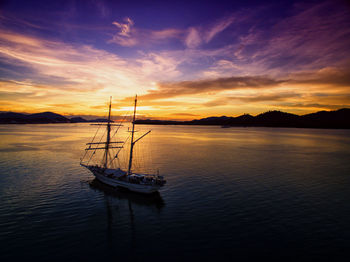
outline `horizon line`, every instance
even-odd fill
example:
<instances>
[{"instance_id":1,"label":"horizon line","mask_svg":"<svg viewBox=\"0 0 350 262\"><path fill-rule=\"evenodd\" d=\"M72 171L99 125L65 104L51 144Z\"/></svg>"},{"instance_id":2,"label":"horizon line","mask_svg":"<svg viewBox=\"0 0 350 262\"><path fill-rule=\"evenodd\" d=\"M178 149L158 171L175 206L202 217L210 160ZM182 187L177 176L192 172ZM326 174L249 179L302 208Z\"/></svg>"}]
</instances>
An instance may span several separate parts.
<instances>
[{"instance_id":1,"label":"horizon line","mask_svg":"<svg viewBox=\"0 0 350 262\"><path fill-rule=\"evenodd\" d=\"M232 117L234 118L246 115L249 115L255 117L262 114L275 111L294 115L301 116L312 114L320 112L330 112L337 111L345 109L350 109L349 107L343 107L338 109L330 110L320 110L305 114L297 114L275 109L273 110L269 110L253 115L249 113L244 113L236 116L218 115L213 115L207 116L198 119L202 119L213 117ZM83 118L86 120L92 120L95 118L103 118L107 116L95 115L88 115L80 114L76 115L72 114L61 114L51 111L45 111L33 113L24 112L6 111L0 111L0 114L7 113L17 113L27 115L37 114L44 113L52 113L60 115L65 117L69 119L71 119L75 117L79 117ZM138 119L139 120L150 120L171 121L186 121L199 120L197 119L199 118L194 118L190 120L182 120L173 118L169 118L157 117L155 118L151 116ZM114 115L114 117L124 117L126 116L122 114L120 115ZM84 116L89 118L90 119L85 119ZM142 117L142 114L138 114L141 115ZM112 118L113 120L113 115Z\"/></svg>"}]
</instances>

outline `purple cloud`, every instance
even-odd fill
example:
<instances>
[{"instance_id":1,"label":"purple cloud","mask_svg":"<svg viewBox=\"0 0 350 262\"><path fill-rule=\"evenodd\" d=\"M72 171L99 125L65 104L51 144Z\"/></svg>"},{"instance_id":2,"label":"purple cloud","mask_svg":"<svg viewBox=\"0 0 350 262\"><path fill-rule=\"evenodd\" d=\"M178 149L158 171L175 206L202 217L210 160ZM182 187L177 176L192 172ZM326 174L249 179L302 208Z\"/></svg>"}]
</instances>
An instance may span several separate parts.
<instances>
[{"instance_id":1,"label":"purple cloud","mask_svg":"<svg viewBox=\"0 0 350 262\"><path fill-rule=\"evenodd\" d=\"M241 45L239 50L237 50L236 57L241 63L256 67L276 73L279 72L283 73L301 70L312 70L332 65L342 65L348 61L347 56L350 50L350 15L348 10L344 9L339 5L335 5L333 2L327 1L300 10L300 8L294 10L294 14L279 20L267 31L258 26L254 27L247 35L240 37Z\"/></svg>"},{"instance_id":2,"label":"purple cloud","mask_svg":"<svg viewBox=\"0 0 350 262\"><path fill-rule=\"evenodd\" d=\"M124 22L120 22L114 21L112 24L119 28L119 32L113 36L114 37L107 42L111 43L115 43L122 46L130 47L140 45L144 45L148 43L154 43L159 42L163 40L177 38L184 33L183 31L178 29L168 28L160 30L154 30L135 28L133 20L128 17L124 19Z\"/></svg>"}]
</instances>

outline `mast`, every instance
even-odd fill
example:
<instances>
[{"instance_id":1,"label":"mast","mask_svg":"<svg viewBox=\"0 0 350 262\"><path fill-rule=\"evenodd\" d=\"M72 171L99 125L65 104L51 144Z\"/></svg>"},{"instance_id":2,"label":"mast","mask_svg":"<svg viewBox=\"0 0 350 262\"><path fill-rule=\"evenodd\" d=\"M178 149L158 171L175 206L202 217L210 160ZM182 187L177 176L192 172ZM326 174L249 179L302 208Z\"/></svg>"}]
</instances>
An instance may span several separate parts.
<instances>
[{"instance_id":1,"label":"mast","mask_svg":"<svg viewBox=\"0 0 350 262\"><path fill-rule=\"evenodd\" d=\"M106 167L107 169L108 157L108 152L109 148L110 140L111 120L111 107L112 95L110 98L109 110L107 126L107 138L105 146L104 161L103 165L105 169Z\"/></svg>"},{"instance_id":2,"label":"mast","mask_svg":"<svg viewBox=\"0 0 350 262\"><path fill-rule=\"evenodd\" d=\"M111 120L111 109L112 97L111 95L110 100L108 118L107 123L102 123L92 124L90 125L107 126L107 132L106 141L104 142L94 142L94 140L99 129L96 131L95 135L90 143L86 143L87 147L88 146L85 150L87 151L92 150L94 151L90 157L87 163L88 164L97 150L104 150L104 154L102 158L101 163L104 168L108 168L108 161L112 162L111 161L115 158L112 159L109 154L109 150L112 149L119 148L123 148L125 141L119 141L111 142L111 134L110 136L112 126L117 126L119 127L123 125L119 124L110 124L114 121ZM81 158L81 164L86 154L86 152L82 160ZM118 144L123 144L122 146L118 146Z\"/></svg>"},{"instance_id":3,"label":"mast","mask_svg":"<svg viewBox=\"0 0 350 262\"><path fill-rule=\"evenodd\" d=\"M135 97L134 108L134 110L132 124L131 138L130 151L129 162L127 174L131 174L132 161L133 155L133 149L135 142L133 141L134 139L134 135L135 129L134 131L135 123L136 110L137 100L137 94Z\"/></svg>"}]
</instances>

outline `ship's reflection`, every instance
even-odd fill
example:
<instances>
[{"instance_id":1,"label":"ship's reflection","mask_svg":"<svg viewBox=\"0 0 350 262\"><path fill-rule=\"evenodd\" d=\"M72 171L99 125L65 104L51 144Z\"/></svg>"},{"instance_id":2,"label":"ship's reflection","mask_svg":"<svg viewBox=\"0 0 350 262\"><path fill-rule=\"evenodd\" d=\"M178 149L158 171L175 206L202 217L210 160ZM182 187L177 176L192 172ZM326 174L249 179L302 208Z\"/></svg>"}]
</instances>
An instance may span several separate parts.
<instances>
[{"instance_id":1,"label":"ship's reflection","mask_svg":"<svg viewBox=\"0 0 350 262\"><path fill-rule=\"evenodd\" d=\"M164 201L158 192L153 193L148 195L139 193L132 192L128 190L120 188L116 189L112 187L106 185L102 183L96 179L93 180L89 182L89 184L92 189L97 190L104 193L105 195L106 196L116 198L120 200L128 200L130 208L131 208L131 204L135 204L136 205L154 207L159 211L165 206L165 205Z\"/></svg>"},{"instance_id":2,"label":"ship's reflection","mask_svg":"<svg viewBox=\"0 0 350 262\"><path fill-rule=\"evenodd\" d=\"M113 250L113 210L115 207L112 203L114 198L123 201L127 201L128 205L129 217L131 234L130 235L130 256L133 257L134 252L136 245L136 238L135 217L133 205L145 206L149 206L151 208L155 208L159 213L164 206L164 202L162 198L158 192L148 195L138 193L130 192L130 191L118 188L118 189L108 186L102 183L96 179L93 180L88 183L92 189L97 190L104 193L105 197L106 210L107 214L107 241L111 250Z\"/></svg>"}]
</instances>

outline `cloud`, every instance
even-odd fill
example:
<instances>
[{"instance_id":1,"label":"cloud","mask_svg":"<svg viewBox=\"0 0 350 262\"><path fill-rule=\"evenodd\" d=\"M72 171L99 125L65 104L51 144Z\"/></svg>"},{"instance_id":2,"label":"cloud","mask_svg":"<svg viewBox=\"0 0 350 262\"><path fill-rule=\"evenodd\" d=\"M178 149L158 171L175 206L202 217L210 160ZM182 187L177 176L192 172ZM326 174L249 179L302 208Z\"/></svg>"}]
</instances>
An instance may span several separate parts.
<instances>
[{"instance_id":1,"label":"cloud","mask_svg":"<svg viewBox=\"0 0 350 262\"><path fill-rule=\"evenodd\" d=\"M289 72L293 72L318 69L332 65L342 66L348 62L348 55L350 51L350 16L348 10L342 6L330 1L325 1L311 6L304 6L301 8L295 8L290 11L291 15L277 21L273 24L268 24L268 28L262 28L260 24L252 24L251 28L246 35L240 35L240 47L236 53L237 61L244 70L252 71L248 68L255 68L268 74L281 75Z\"/></svg>"},{"instance_id":2,"label":"cloud","mask_svg":"<svg viewBox=\"0 0 350 262\"><path fill-rule=\"evenodd\" d=\"M350 15L341 6L328 1L312 5L308 5L290 10L289 15L279 19L269 20L262 22L258 17L269 10L260 8L246 12L237 12L202 26L191 26L183 33L179 32L177 38L182 40L186 48L174 50L161 51L157 54L179 61L177 69L184 74L194 77L212 78L227 77L231 75L268 75L281 78L293 73L318 70L332 66L343 66L347 63L350 50ZM215 42L215 49L204 44ZM221 38L214 38L220 34Z\"/></svg>"},{"instance_id":3,"label":"cloud","mask_svg":"<svg viewBox=\"0 0 350 262\"><path fill-rule=\"evenodd\" d=\"M239 76L223 77L214 79L202 80L184 81L169 83L158 83L158 90L152 90L144 97L160 97L168 95L171 96L179 96L200 93L205 93L213 91L218 92L226 90L251 89L268 89L280 87L287 87L291 88L297 85L295 88L304 87L303 92L313 92L316 90L323 90L322 86L326 86L330 93L332 89L341 94L350 90L350 68L327 67L320 70L301 72L289 75L284 78L278 78L270 76ZM226 66L231 67L232 65L223 62L224 67ZM311 86L311 90L307 88ZM279 94L275 94L275 96L279 96Z\"/></svg>"},{"instance_id":4,"label":"cloud","mask_svg":"<svg viewBox=\"0 0 350 262\"><path fill-rule=\"evenodd\" d=\"M301 96L300 94L294 93L279 93L277 94L268 94L258 95L247 97L236 97L231 99L234 99L239 100L245 102L257 102L276 101L283 101L290 98L300 98Z\"/></svg>"},{"instance_id":5,"label":"cloud","mask_svg":"<svg viewBox=\"0 0 350 262\"><path fill-rule=\"evenodd\" d=\"M349 70L346 68L327 68L322 70L310 71L289 75L284 79L277 78L270 76L234 76L217 78L213 79L171 82L162 82L157 84L157 89L150 90L144 95L140 95L140 100L149 105L163 103L161 107L171 102L176 102L175 106L181 106L190 110L190 108L207 108L223 106L227 108L236 105L256 105L268 107L282 107L286 108L290 105L298 104L309 105L301 108L316 108L316 104L320 105L319 109L323 109L328 103L333 109L340 105L343 107L350 106L350 100L349 89L350 91ZM223 67L232 65L222 62ZM191 97L193 98L192 102L188 102ZM297 108L293 106L289 108Z\"/></svg>"},{"instance_id":6,"label":"cloud","mask_svg":"<svg viewBox=\"0 0 350 262\"><path fill-rule=\"evenodd\" d=\"M134 22L128 17L124 19L125 23L121 23L115 22L111 23L116 26L120 29L120 33L119 31L118 35L126 37L130 37L131 29L131 28L134 24Z\"/></svg>"},{"instance_id":7,"label":"cloud","mask_svg":"<svg viewBox=\"0 0 350 262\"><path fill-rule=\"evenodd\" d=\"M194 116L192 117L198 116L198 114L184 113L173 113L170 115L179 116Z\"/></svg>"},{"instance_id":8,"label":"cloud","mask_svg":"<svg viewBox=\"0 0 350 262\"><path fill-rule=\"evenodd\" d=\"M236 102L249 103L271 102L281 101L285 101L288 100L292 98L299 98L303 95L296 93L287 93L279 92L281 93L273 94L269 93L265 94L260 94L256 93L253 95L248 96L246 95L244 96L240 95L234 96L229 96L217 99L212 100L203 104L206 106L209 107L221 106L225 106L234 103L232 102L238 103Z\"/></svg>"},{"instance_id":9,"label":"cloud","mask_svg":"<svg viewBox=\"0 0 350 262\"><path fill-rule=\"evenodd\" d=\"M92 0L92 4L94 4L94 5L97 9L102 17L108 17L110 15L110 11L109 9L104 2L105 1L97 0Z\"/></svg>"},{"instance_id":10,"label":"cloud","mask_svg":"<svg viewBox=\"0 0 350 262\"><path fill-rule=\"evenodd\" d=\"M134 24L134 22L128 17L124 19L125 23L114 21L112 24L119 28L120 30L117 34L113 36L113 38L108 42L113 42L118 44L122 46L126 46L129 47L138 44L138 40L131 35L132 31L132 27Z\"/></svg>"},{"instance_id":11,"label":"cloud","mask_svg":"<svg viewBox=\"0 0 350 262\"><path fill-rule=\"evenodd\" d=\"M246 12L238 12L222 18L213 23L209 23L202 26L193 26L187 29L183 42L187 48L163 52L159 54L181 60L178 69L188 75L205 78L212 78L227 77L231 75L268 75L281 78L293 73L319 70L330 67L345 67L349 60L350 46L350 14L341 6L328 1L311 5L304 6L290 10L289 15L279 19L269 20L262 22L260 18L267 9L260 8ZM205 44L215 41L214 49ZM221 38L214 38L220 34Z\"/></svg>"},{"instance_id":12,"label":"cloud","mask_svg":"<svg viewBox=\"0 0 350 262\"><path fill-rule=\"evenodd\" d=\"M119 32L113 36L114 37L107 42L111 43L115 43L122 46L129 47L140 45L150 44L155 43L159 43L163 40L178 38L183 34L183 31L181 30L170 28L159 30L153 30L138 28L134 28L134 22L128 17L124 19L124 23L115 21L112 24L119 28Z\"/></svg>"},{"instance_id":13,"label":"cloud","mask_svg":"<svg viewBox=\"0 0 350 262\"><path fill-rule=\"evenodd\" d=\"M183 32L183 31L178 29L168 28L169 29L157 30L153 30L145 31L149 38L155 40L162 40L170 38L176 38L180 36Z\"/></svg>"},{"instance_id":14,"label":"cloud","mask_svg":"<svg viewBox=\"0 0 350 262\"><path fill-rule=\"evenodd\" d=\"M186 29L167 28L160 30L153 30L133 27L135 26L133 20L127 17L123 22L114 21L112 24L116 26L120 31L114 35L112 39L107 42L111 43L115 43L119 45L129 47L151 43L161 43L161 40L177 39L182 41L187 48L196 48L204 43L209 43L213 38L231 25L235 17L231 16L220 19L216 22L206 26L192 26Z\"/></svg>"},{"instance_id":15,"label":"cloud","mask_svg":"<svg viewBox=\"0 0 350 262\"><path fill-rule=\"evenodd\" d=\"M214 64L207 69L207 70L202 73L204 77L216 78L226 76L232 75L233 73L237 73L237 74L241 73L241 67L231 61L226 59L221 59L217 61L213 63Z\"/></svg>"},{"instance_id":16,"label":"cloud","mask_svg":"<svg viewBox=\"0 0 350 262\"><path fill-rule=\"evenodd\" d=\"M150 88L152 82L144 72L149 65L144 64L141 68L140 63L124 59L114 54L85 45L72 45L57 41L53 41L4 30L0 30L0 58L7 63L7 72L3 76L0 85L0 92L32 93L30 97L26 96L21 99L16 99L17 107L33 108L33 102L41 98L41 107L54 103L60 104L62 101L70 103L77 99L83 99L88 104L94 105L98 99L106 99L109 95L117 93L119 97L124 97L133 93L142 93L142 90ZM159 64L166 63L160 58L156 58ZM17 69L24 69L20 78Z\"/></svg>"},{"instance_id":17,"label":"cloud","mask_svg":"<svg viewBox=\"0 0 350 262\"><path fill-rule=\"evenodd\" d=\"M311 103L282 103L284 104L279 104L275 106L286 108L292 108L303 109L307 108L321 110L334 110L344 108L349 108L349 104L329 104Z\"/></svg>"},{"instance_id":18,"label":"cloud","mask_svg":"<svg viewBox=\"0 0 350 262\"><path fill-rule=\"evenodd\" d=\"M194 48L200 45L202 41L200 36L198 30L193 27L188 29L188 34L185 40L185 42L186 46L190 48Z\"/></svg>"},{"instance_id":19,"label":"cloud","mask_svg":"<svg viewBox=\"0 0 350 262\"><path fill-rule=\"evenodd\" d=\"M143 57L135 60L140 66L140 70L142 74L150 78L161 80L173 78L181 74L176 67L179 65L180 61L172 57L166 56L161 55L156 53L143 53Z\"/></svg>"},{"instance_id":20,"label":"cloud","mask_svg":"<svg viewBox=\"0 0 350 262\"><path fill-rule=\"evenodd\" d=\"M182 77L180 79L191 79L202 78L203 76L208 77L202 73L208 71L208 66L211 71L210 65L214 67L216 65L216 61L223 57L229 58L232 54L234 49L234 46L229 45L222 48L212 49L204 49L187 48L183 50L168 50L164 51L152 52L147 53L143 52L144 55L141 59L147 60L149 55L154 54L158 57L162 57L162 60L173 61L173 65L176 66L176 69L180 74L177 75ZM221 77L220 72L214 75L217 77ZM229 75L232 75L232 71L231 71ZM174 80L180 80L178 79L171 79ZM229 62L229 60L223 59Z\"/></svg>"},{"instance_id":21,"label":"cloud","mask_svg":"<svg viewBox=\"0 0 350 262\"><path fill-rule=\"evenodd\" d=\"M307 5L290 10L290 15L279 19L269 20L262 22L258 17L269 10L265 8L259 8L252 10L242 10L203 25L193 25L185 29L165 28L161 30L150 30L136 27L133 21L129 18L121 22L114 23L120 31L110 41L120 45L132 47L137 46L153 46L157 44L163 45L167 41L179 41L186 45L182 48L157 52L158 56L166 57L179 61L177 70L185 74L191 72L192 76L200 76L208 78L228 76L233 74L258 75L264 74L281 77L293 72L318 69L332 65L343 65L347 60L350 43L350 23L349 14L331 2L324 2L313 5ZM215 48L209 48L207 44L215 41ZM220 64L219 60L226 61L226 65ZM186 65L185 70L180 70L182 65ZM230 63L235 66L228 67ZM221 38L215 38L220 34Z\"/></svg>"},{"instance_id":22,"label":"cloud","mask_svg":"<svg viewBox=\"0 0 350 262\"><path fill-rule=\"evenodd\" d=\"M105 88L100 85L111 84L113 81L124 86L128 83L135 83L133 79L137 79L133 73L133 68L126 60L115 55L102 50L95 49L91 46L85 45L76 46L58 42L22 35L16 33L0 31L0 55L6 58L8 62L14 65L21 64L31 68L31 81L41 85L48 84L54 87L54 82L60 80L61 82L65 79L66 83L60 84L60 88L69 87L79 88L83 90L89 90L89 88ZM47 79L52 79L52 82L47 83ZM45 76L43 83L39 81ZM35 81L39 75L38 81Z\"/></svg>"},{"instance_id":23,"label":"cloud","mask_svg":"<svg viewBox=\"0 0 350 262\"><path fill-rule=\"evenodd\" d=\"M182 96L198 94L212 92L218 92L226 90L242 89L251 88L255 89L275 87L284 82L280 80L275 80L268 77L262 76L242 76L240 77L233 77L221 78L210 80L201 80L161 83L158 84L158 90L149 90L147 94L141 96L141 99L148 100L169 98L172 97Z\"/></svg>"},{"instance_id":24,"label":"cloud","mask_svg":"<svg viewBox=\"0 0 350 262\"><path fill-rule=\"evenodd\" d=\"M314 72L300 72L292 74L289 77L292 79L290 81L294 83L303 84L322 86L326 86L341 87L350 88L350 67L341 68L333 67L326 67L321 69Z\"/></svg>"},{"instance_id":25,"label":"cloud","mask_svg":"<svg viewBox=\"0 0 350 262\"><path fill-rule=\"evenodd\" d=\"M205 36L205 42L207 43L211 41L215 36L223 31L233 23L235 17L231 16L227 18L225 18L220 20L211 27L207 32Z\"/></svg>"},{"instance_id":26,"label":"cloud","mask_svg":"<svg viewBox=\"0 0 350 262\"><path fill-rule=\"evenodd\" d=\"M124 37L119 35L115 35L112 40L108 41L110 43L116 43L122 46L129 47L130 47L134 46L138 44L138 40L134 38L128 37Z\"/></svg>"},{"instance_id":27,"label":"cloud","mask_svg":"<svg viewBox=\"0 0 350 262\"><path fill-rule=\"evenodd\" d=\"M215 23L211 25L205 26L192 27L188 28L187 33L184 40L185 45L189 48L196 48L202 44L205 43L209 43L215 36L223 31L231 25L234 20L234 16L231 16L227 18L226 17L221 19Z\"/></svg>"}]
</instances>

